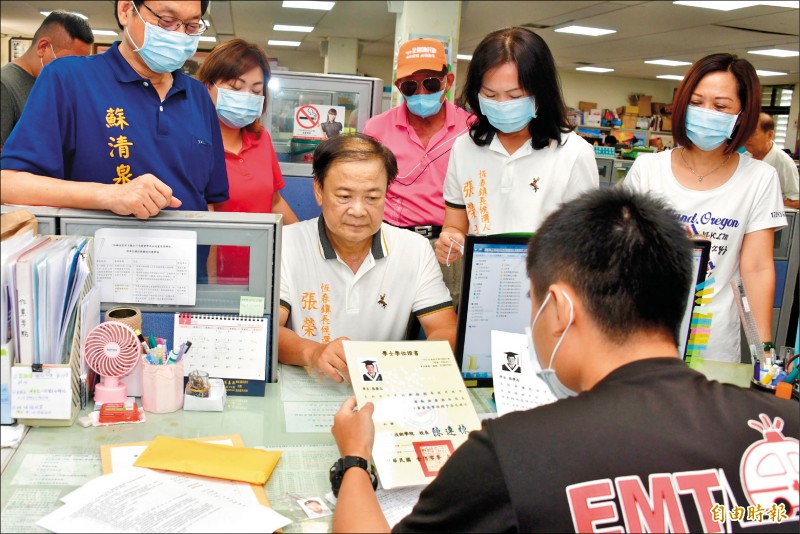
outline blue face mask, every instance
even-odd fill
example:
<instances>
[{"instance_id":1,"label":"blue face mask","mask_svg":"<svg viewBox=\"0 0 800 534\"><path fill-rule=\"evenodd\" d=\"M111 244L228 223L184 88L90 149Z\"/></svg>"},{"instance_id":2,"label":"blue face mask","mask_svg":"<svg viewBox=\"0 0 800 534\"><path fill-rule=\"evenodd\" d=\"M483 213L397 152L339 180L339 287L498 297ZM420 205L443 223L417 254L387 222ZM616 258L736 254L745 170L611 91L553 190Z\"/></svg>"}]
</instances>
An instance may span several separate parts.
<instances>
[{"instance_id":1,"label":"blue face mask","mask_svg":"<svg viewBox=\"0 0 800 534\"><path fill-rule=\"evenodd\" d=\"M739 114L731 114L689 105L686 111L685 127L689 140L702 151L711 151L723 144L731 136Z\"/></svg>"},{"instance_id":2,"label":"blue face mask","mask_svg":"<svg viewBox=\"0 0 800 534\"><path fill-rule=\"evenodd\" d=\"M170 31L147 22L143 19L134 4L134 8L145 26L144 40L142 46L138 47L131 37L127 27L125 28L129 38L134 46L134 51L140 54L146 65L153 71L159 73L172 72L181 68L186 61L195 54L199 43L199 36L190 36L179 30L175 31Z\"/></svg>"},{"instance_id":3,"label":"blue face mask","mask_svg":"<svg viewBox=\"0 0 800 534\"><path fill-rule=\"evenodd\" d=\"M486 116L491 125L498 130L504 133L510 133L519 131L528 125L532 119L536 117L536 109L534 97L528 97L499 102L484 97L478 93L480 109L481 113Z\"/></svg>"},{"instance_id":4,"label":"blue face mask","mask_svg":"<svg viewBox=\"0 0 800 534\"><path fill-rule=\"evenodd\" d=\"M216 105L217 113L220 120L226 125L231 128L242 128L252 123L261 116L265 97L262 95L257 95L247 92L236 91L219 87L214 84L218 88Z\"/></svg>"},{"instance_id":5,"label":"blue face mask","mask_svg":"<svg viewBox=\"0 0 800 534\"><path fill-rule=\"evenodd\" d=\"M428 94L415 94L409 97L404 97L409 111L413 114L422 118L426 118L439 112L443 104L444 103L440 100L445 90L443 90L436 93Z\"/></svg>"},{"instance_id":6,"label":"blue face mask","mask_svg":"<svg viewBox=\"0 0 800 534\"><path fill-rule=\"evenodd\" d=\"M574 308L572 300L563 290L562 293L570 305L570 321L559 339L552 352L550 362L547 369L541 369L538 358L535 352L532 338L532 334L535 324L550 298L550 293L545 299L536 314L531 324L531 338L529 341L529 349L531 352L531 361L538 369L536 372L537 376L547 385L556 398L561 399L577 396L577 392L574 391L565 386L558 378L552 366L557 351L565 337L574 320Z\"/></svg>"}]
</instances>

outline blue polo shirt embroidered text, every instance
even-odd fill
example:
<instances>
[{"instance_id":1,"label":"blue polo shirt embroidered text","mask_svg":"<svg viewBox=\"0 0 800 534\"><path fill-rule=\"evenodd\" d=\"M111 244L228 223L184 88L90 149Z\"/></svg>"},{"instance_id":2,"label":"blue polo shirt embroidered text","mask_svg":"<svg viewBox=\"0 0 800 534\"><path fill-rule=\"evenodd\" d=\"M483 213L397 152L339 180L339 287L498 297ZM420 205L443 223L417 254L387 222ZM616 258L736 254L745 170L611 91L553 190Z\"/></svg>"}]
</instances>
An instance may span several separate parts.
<instances>
[{"instance_id":1,"label":"blue polo shirt embroidered text","mask_svg":"<svg viewBox=\"0 0 800 534\"><path fill-rule=\"evenodd\" d=\"M120 54L117 42L103 54L86 57L66 57L53 62L44 69L35 83L20 119L3 148L0 167L68 180L109 184L123 184L143 174L151 173L172 188L174 196L182 201L181 210L207 211L207 204L228 200L228 185L221 134L216 112L207 90L201 83L177 71L173 72L173 85L163 102L148 80L139 76Z\"/></svg>"}]
</instances>

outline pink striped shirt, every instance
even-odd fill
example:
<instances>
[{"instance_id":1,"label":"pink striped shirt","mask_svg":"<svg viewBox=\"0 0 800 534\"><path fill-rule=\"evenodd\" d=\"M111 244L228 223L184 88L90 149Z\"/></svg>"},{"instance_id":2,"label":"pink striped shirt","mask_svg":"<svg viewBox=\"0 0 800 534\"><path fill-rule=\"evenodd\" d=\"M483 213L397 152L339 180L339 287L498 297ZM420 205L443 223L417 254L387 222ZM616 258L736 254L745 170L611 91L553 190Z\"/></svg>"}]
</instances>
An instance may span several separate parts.
<instances>
[{"instance_id":1,"label":"pink striped shirt","mask_svg":"<svg viewBox=\"0 0 800 534\"><path fill-rule=\"evenodd\" d=\"M387 191L384 219L387 223L397 226L442 225L445 211L443 188L452 145L456 138L468 131L468 120L471 116L468 112L445 100L445 125L430 140L427 147L423 147L417 133L409 123L405 101L400 105L370 119L366 124L364 133L376 138L394 152L398 165L398 175Z\"/></svg>"}]
</instances>

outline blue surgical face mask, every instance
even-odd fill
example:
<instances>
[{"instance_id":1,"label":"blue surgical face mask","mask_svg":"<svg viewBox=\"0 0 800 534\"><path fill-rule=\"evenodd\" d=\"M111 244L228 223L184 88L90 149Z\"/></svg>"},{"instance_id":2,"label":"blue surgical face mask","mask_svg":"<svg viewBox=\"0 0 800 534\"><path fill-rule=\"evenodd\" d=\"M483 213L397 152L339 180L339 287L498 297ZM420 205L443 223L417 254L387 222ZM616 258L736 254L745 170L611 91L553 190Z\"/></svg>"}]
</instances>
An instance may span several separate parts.
<instances>
[{"instance_id":1,"label":"blue surgical face mask","mask_svg":"<svg viewBox=\"0 0 800 534\"><path fill-rule=\"evenodd\" d=\"M533 330L538 319L550 298L550 294L548 294L536 314L531 324L531 338L529 341L529 349L531 352L531 361L538 369L536 372L537 376L547 385L556 398L561 399L577 396L577 392L574 391L565 386L558 378L552 366L557 351L565 337L574 320L574 308L573 303L569 296L562 289L562 293L570 305L570 319L568 324L555 346L552 352L548 368L543 370L539 363L538 356L536 355L532 337Z\"/></svg>"},{"instance_id":2,"label":"blue surgical face mask","mask_svg":"<svg viewBox=\"0 0 800 534\"><path fill-rule=\"evenodd\" d=\"M536 107L534 97L526 97L500 102L486 98L479 94L478 95L480 110L487 118L490 124L498 130L504 133L510 133L519 131L528 125L533 118L536 118Z\"/></svg>"},{"instance_id":3,"label":"blue surgical face mask","mask_svg":"<svg viewBox=\"0 0 800 534\"><path fill-rule=\"evenodd\" d=\"M711 151L723 144L731 136L739 114L730 114L691 105L687 107L685 123L687 135L690 141L702 151Z\"/></svg>"},{"instance_id":4,"label":"blue surgical face mask","mask_svg":"<svg viewBox=\"0 0 800 534\"><path fill-rule=\"evenodd\" d=\"M415 94L409 97L404 97L409 111L413 114L422 118L426 118L439 112L443 104L441 100L444 90L430 94Z\"/></svg>"},{"instance_id":5,"label":"blue surgical face mask","mask_svg":"<svg viewBox=\"0 0 800 534\"><path fill-rule=\"evenodd\" d=\"M126 31L135 51L140 54L146 65L153 71L159 73L172 72L181 68L186 61L195 54L199 43L199 36L190 36L179 30L170 31L147 22L143 19L134 5L137 14L145 25L144 40L140 48L133 40L126 25Z\"/></svg>"},{"instance_id":6,"label":"blue surgical face mask","mask_svg":"<svg viewBox=\"0 0 800 534\"><path fill-rule=\"evenodd\" d=\"M216 108L219 119L226 125L232 128L242 128L252 123L261 116L265 97L248 92L220 88L214 84L217 89L217 93Z\"/></svg>"}]
</instances>

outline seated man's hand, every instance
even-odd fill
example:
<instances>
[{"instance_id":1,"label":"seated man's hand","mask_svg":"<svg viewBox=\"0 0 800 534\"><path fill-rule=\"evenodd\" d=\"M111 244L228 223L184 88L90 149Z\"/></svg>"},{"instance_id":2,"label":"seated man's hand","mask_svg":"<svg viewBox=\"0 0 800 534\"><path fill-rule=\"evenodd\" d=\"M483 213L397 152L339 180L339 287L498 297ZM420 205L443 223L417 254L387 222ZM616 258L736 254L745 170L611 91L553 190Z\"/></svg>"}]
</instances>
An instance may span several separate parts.
<instances>
[{"instance_id":1,"label":"seated man's hand","mask_svg":"<svg viewBox=\"0 0 800 534\"><path fill-rule=\"evenodd\" d=\"M108 190L111 194L107 201L107 209L119 215L133 215L140 219L147 219L158 214L165 207L177 208L183 203L172 195L172 189L152 174L143 174L126 184L110 186Z\"/></svg>"},{"instance_id":2,"label":"seated man's hand","mask_svg":"<svg viewBox=\"0 0 800 534\"><path fill-rule=\"evenodd\" d=\"M454 229L450 229L441 232L435 248L437 261L448 266L451 265L461 257L465 238L464 234Z\"/></svg>"},{"instance_id":3,"label":"seated man's hand","mask_svg":"<svg viewBox=\"0 0 800 534\"><path fill-rule=\"evenodd\" d=\"M337 443L341 456L358 456L369 460L373 446L375 430L372 418L375 406L370 402L366 403L361 409L356 410L356 397L350 397L342 405L334 418L334 423L331 431Z\"/></svg>"},{"instance_id":4,"label":"seated man's hand","mask_svg":"<svg viewBox=\"0 0 800 534\"><path fill-rule=\"evenodd\" d=\"M340 337L327 344L320 344L314 351L310 357L308 365L320 373L327 375L338 383L341 383L344 377L350 382L349 372L346 361L342 341L349 339L345 337Z\"/></svg>"}]
</instances>

